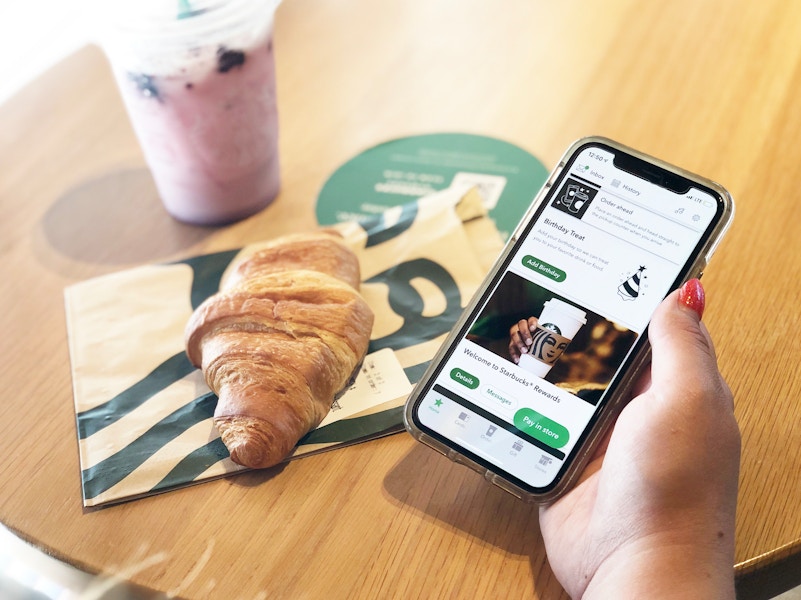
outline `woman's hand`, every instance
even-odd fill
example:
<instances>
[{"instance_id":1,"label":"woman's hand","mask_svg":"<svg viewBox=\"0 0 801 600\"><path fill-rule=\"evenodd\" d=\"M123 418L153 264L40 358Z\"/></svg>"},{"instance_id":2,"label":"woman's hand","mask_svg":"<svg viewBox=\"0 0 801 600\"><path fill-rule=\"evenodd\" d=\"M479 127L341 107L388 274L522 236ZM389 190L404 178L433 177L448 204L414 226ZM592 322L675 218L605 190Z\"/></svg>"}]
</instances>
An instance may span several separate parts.
<instances>
[{"instance_id":1,"label":"woman's hand","mask_svg":"<svg viewBox=\"0 0 801 600\"><path fill-rule=\"evenodd\" d=\"M509 354L514 363L518 363L521 355L526 353L531 346L532 342L531 333L536 330L538 321L537 318L532 316L526 320L522 319L510 328Z\"/></svg>"},{"instance_id":2,"label":"woman's hand","mask_svg":"<svg viewBox=\"0 0 801 600\"><path fill-rule=\"evenodd\" d=\"M658 308L648 329L653 354L650 372L644 375L630 403L623 409L607 442L586 469L578 485L553 504L540 509L540 524L550 563L558 579L573 598L733 598L734 529L741 437L733 412L733 396L719 372L711 339L700 319L704 304L703 287L694 279L669 296Z\"/></svg>"}]
</instances>

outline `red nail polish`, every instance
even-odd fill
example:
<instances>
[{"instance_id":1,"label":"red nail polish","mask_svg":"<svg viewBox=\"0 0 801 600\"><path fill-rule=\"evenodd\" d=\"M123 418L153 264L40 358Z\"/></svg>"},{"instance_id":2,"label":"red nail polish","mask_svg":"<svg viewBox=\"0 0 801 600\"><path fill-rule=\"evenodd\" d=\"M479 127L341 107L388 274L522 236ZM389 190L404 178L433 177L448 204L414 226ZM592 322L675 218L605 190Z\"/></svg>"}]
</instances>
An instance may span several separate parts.
<instances>
[{"instance_id":1,"label":"red nail polish","mask_svg":"<svg viewBox=\"0 0 801 600\"><path fill-rule=\"evenodd\" d=\"M698 314L699 319L702 317L705 306L705 292L699 279L693 279L684 283L679 292L679 302L693 310Z\"/></svg>"}]
</instances>

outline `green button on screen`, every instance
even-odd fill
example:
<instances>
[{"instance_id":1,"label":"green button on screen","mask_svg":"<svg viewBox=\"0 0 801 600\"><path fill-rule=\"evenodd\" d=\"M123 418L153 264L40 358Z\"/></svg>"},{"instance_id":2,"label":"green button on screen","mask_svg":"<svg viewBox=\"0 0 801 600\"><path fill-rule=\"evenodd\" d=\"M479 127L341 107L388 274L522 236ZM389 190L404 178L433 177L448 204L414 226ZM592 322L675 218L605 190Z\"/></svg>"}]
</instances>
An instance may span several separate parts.
<instances>
[{"instance_id":1,"label":"green button on screen","mask_svg":"<svg viewBox=\"0 0 801 600\"><path fill-rule=\"evenodd\" d=\"M450 373L450 377L454 380L467 387L470 389L476 389L479 385L479 379L475 376L459 368L454 368Z\"/></svg>"},{"instance_id":2,"label":"green button on screen","mask_svg":"<svg viewBox=\"0 0 801 600\"><path fill-rule=\"evenodd\" d=\"M517 411L514 416L514 424L519 430L544 443L553 448L560 448L566 445L569 440L569 434L567 429L563 426L529 408L524 408Z\"/></svg>"},{"instance_id":3,"label":"green button on screen","mask_svg":"<svg viewBox=\"0 0 801 600\"><path fill-rule=\"evenodd\" d=\"M526 267L547 277L557 282L563 282L566 278L566 272L548 263L530 255L526 255L522 260L522 264Z\"/></svg>"}]
</instances>

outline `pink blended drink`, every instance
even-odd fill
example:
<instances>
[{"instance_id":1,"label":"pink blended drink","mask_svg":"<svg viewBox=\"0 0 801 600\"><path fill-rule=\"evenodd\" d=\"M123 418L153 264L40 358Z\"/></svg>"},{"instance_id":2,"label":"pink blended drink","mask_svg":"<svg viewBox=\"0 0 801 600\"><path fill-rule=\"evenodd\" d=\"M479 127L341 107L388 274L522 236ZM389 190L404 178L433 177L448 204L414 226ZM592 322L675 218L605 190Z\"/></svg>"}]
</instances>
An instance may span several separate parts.
<instances>
[{"instance_id":1,"label":"pink blended drink","mask_svg":"<svg viewBox=\"0 0 801 600\"><path fill-rule=\"evenodd\" d=\"M228 223L254 214L272 202L280 188L277 111L272 33L272 20L275 4L265 0L196 0L177 4L169 1L140 0L113 17L118 21L105 44L124 102L167 211L181 221L207 225Z\"/></svg>"}]
</instances>

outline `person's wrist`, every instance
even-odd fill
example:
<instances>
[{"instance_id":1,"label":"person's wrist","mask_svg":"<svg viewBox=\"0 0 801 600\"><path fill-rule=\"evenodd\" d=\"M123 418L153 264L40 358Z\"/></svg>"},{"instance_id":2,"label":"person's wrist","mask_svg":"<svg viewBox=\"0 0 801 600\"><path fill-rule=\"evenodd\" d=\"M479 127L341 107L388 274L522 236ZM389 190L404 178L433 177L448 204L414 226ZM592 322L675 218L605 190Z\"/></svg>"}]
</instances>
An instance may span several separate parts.
<instances>
[{"instance_id":1,"label":"person's wrist","mask_svg":"<svg viewBox=\"0 0 801 600\"><path fill-rule=\"evenodd\" d=\"M733 550L730 540L722 539L715 531L703 532L678 531L674 530L663 534L650 534L624 543L601 562L581 595L584 600L612 598L712 598L721 599L734 598Z\"/></svg>"}]
</instances>

